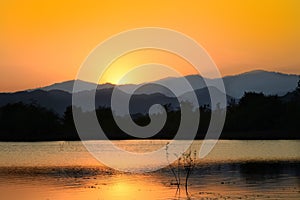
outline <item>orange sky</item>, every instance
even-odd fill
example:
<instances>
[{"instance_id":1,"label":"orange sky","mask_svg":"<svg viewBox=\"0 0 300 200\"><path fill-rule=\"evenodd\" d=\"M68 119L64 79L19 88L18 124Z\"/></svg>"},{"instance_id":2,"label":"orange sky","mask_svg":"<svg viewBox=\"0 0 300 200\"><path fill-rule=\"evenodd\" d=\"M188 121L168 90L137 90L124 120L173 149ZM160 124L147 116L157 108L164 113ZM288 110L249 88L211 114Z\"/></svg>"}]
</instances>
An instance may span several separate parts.
<instances>
[{"instance_id":1,"label":"orange sky","mask_svg":"<svg viewBox=\"0 0 300 200\"><path fill-rule=\"evenodd\" d=\"M93 48L110 36L129 29L150 26L155 26L173 29L186 34L193 38L205 48L216 63L223 75L235 74L255 69L261 69L300 74L300 1L294 0L254 1L256 0L234 1L150 1L146 3L142 1L62 1L54 0L50 1L30 0L5 0L0 2L0 91L13 91L38 87L66 80L74 79L81 64ZM122 63L120 58L119 64L115 66L114 72L126 69L126 63L133 64L148 62L154 57L154 62L161 62L169 64L168 60L177 61L171 63L185 74L194 73L192 69L188 71L184 63L173 55L155 56L158 52L144 52L145 60L141 59L141 52L137 52ZM142 80L147 81L155 79L155 75L149 76L149 73L140 73L139 77L126 80L128 82L138 82ZM105 81L117 82L119 78L117 73L109 73Z\"/></svg>"}]
</instances>

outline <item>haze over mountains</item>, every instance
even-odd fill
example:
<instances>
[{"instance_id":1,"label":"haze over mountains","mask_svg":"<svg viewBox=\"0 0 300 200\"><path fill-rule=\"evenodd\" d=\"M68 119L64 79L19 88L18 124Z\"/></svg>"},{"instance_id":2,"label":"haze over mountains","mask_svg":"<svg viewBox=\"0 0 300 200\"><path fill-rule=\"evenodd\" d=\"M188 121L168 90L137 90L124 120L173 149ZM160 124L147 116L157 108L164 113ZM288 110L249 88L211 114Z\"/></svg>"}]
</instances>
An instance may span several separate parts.
<instances>
[{"instance_id":1,"label":"haze over mountains","mask_svg":"<svg viewBox=\"0 0 300 200\"><path fill-rule=\"evenodd\" d=\"M235 98L241 98L245 91L262 92L267 95L283 95L290 91L294 90L298 80L300 76L292 74L287 74L275 72L271 72L262 70L256 70L236 75L228 76L223 77L223 81L225 86L227 95L229 95ZM44 87L38 89L47 91L54 90L59 90L67 92L72 93L74 81L67 81L60 83L56 83L52 85ZM185 77L189 82L194 90L205 88L206 86L205 82L201 76L197 75L190 75ZM171 77L152 82L155 83L161 83L170 85L171 83L175 87L180 87L184 82L183 78L177 78ZM107 83L105 84L101 84L97 86L97 90L112 88L116 85ZM125 91L129 88L135 87L139 85L129 84L117 86L121 89ZM96 87L96 84L83 81L81 81L82 87ZM155 93L148 88L148 90L138 91L137 94L150 94ZM167 95L171 95L163 88L158 92ZM209 83L212 79L206 79ZM186 92L185 90L182 94Z\"/></svg>"},{"instance_id":2,"label":"haze over mountains","mask_svg":"<svg viewBox=\"0 0 300 200\"><path fill-rule=\"evenodd\" d=\"M282 96L296 88L299 77L296 75L291 75L280 73L257 70L241 74L223 77L223 79L226 91L227 101L241 98L245 92L262 92L267 95L277 95ZM0 106L21 101L25 103L35 103L47 108L52 109L60 115L63 114L67 106L71 105L72 101L72 93L74 81L66 81L41 88L13 93L0 93ZM179 98L177 99L170 90L157 84L162 84L171 85L176 88L180 88L185 81L183 77L179 78L168 78L156 81L147 85L137 90L132 97L131 102L130 111L133 113L142 113L147 112L149 107L155 103L162 104L170 103L173 108L179 107L178 101L184 97L189 96L192 91L182 90L179 89ZM131 90L142 85L134 85L132 84L116 86L110 83L98 85L92 83L80 81L81 88L97 88L95 104L96 106L109 107L112 93L115 86L121 91L121 96L126 97ZM203 78L197 75L191 75L184 77L188 80L196 94L199 104L199 105L210 104L210 99L207 87ZM82 96L83 100L86 96L90 95L92 91L79 91L76 95ZM216 88L209 88L217 94L222 96L222 92ZM214 81L211 79L206 79L207 82ZM88 110L91 108L83 108Z\"/></svg>"}]
</instances>

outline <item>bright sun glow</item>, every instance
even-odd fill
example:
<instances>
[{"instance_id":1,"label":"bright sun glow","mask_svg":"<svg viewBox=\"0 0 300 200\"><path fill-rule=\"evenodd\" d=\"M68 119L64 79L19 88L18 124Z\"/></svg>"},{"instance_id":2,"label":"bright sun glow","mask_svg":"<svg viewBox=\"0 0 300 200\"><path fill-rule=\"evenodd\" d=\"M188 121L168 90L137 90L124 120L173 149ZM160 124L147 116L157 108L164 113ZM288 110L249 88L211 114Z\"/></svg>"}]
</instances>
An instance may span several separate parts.
<instances>
[{"instance_id":1,"label":"bright sun glow","mask_svg":"<svg viewBox=\"0 0 300 200\"><path fill-rule=\"evenodd\" d=\"M104 74L99 82L102 83L124 84L129 83L140 83L152 81L160 79L167 77L179 76L170 69L177 70L177 73L182 75L187 75L191 73L196 74L197 72L190 63L189 63L182 58L174 54L165 51L149 49L132 52L121 57L111 64L108 69ZM156 63L167 66L167 68L155 67ZM138 67L143 65L143 68ZM150 64L146 66L144 66L145 64Z\"/></svg>"}]
</instances>

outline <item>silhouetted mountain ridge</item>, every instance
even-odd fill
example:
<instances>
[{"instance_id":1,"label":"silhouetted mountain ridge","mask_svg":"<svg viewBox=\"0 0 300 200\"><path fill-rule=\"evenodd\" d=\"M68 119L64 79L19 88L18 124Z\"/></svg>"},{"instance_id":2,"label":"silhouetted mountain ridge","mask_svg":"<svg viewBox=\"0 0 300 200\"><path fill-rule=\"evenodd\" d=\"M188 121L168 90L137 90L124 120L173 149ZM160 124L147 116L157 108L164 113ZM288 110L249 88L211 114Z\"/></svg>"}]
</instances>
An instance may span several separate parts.
<instances>
[{"instance_id":1,"label":"silhouetted mountain ridge","mask_svg":"<svg viewBox=\"0 0 300 200\"><path fill-rule=\"evenodd\" d=\"M283 95L287 93L292 91L297 83L298 79L298 75L292 74L286 74L277 72L273 72L261 70L256 70L247 72L236 75L227 76L223 77L223 79L227 95L231 96L235 98L241 98L245 91L262 92L267 95ZM192 87L192 90L195 90L207 87L205 81L209 84L215 79L205 78L198 75L189 75L184 77L170 77L152 82L157 84L170 85L175 88L180 88L188 81ZM74 81L65 81L67 82L58 83L48 86L40 88L38 89L47 91L54 90L60 90L72 93ZM116 86L116 85L108 83L96 85L95 83L91 83L79 80L80 85L82 85L82 88L97 88L98 90L112 88ZM159 91L155 90L155 92L149 87L143 90L139 90L136 94L150 94L157 92L161 93L167 96L173 96L170 92L163 87L161 87ZM118 87L125 92L130 91L134 88L141 86L142 84L127 84L123 85L118 85ZM180 95L189 91L183 90Z\"/></svg>"}]
</instances>

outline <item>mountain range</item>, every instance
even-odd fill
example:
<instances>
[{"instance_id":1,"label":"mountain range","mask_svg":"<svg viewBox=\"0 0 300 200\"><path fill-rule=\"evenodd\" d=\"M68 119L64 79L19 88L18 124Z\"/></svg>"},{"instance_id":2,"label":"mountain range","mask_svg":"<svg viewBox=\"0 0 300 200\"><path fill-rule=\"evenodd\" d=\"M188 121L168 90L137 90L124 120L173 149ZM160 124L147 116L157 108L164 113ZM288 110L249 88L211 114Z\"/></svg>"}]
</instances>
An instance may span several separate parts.
<instances>
[{"instance_id":1,"label":"mountain range","mask_svg":"<svg viewBox=\"0 0 300 200\"><path fill-rule=\"evenodd\" d=\"M291 74L286 74L277 72L273 72L261 70L253 70L255 71L246 72L241 74L228 76L223 77L223 80L227 95L231 96L238 99L242 97L245 92L249 91L258 92L262 92L267 95L283 95L289 92L294 90L297 83L299 79L299 75ZM178 78L176 77L171 77L159 80L152 82L153 83L171 85L174 87L179 87L185 83L185 79L189 82L193 89L194 90L205 88L206 86L204 78L198 75L189 75L187 76ZM72 94L74 80L60 83L56 83L52 85L40 88L36 88L45 91L58 90L64 91ZM117 86L110 83L96 85L95 83L91 83L83 81L80 81L80 85L84 88L91 87L97 87L98 90L110 88ZM165 88L161 88L161 90L153 92L150 87L148 90L138 91L137 94L150 94L158 92L167 96L171 95ZM124 85L118 85L118 87L124 91L130 90L141 85L129 84ZM207 82L214 80L206 78ZM186 92L185 90L182 94Z\"/></svg>"},{"instance_id":2,"label":"mountain range","mask_svg":"<svg viewBox=\"0 0 300 200\"><path fill-rule=\"evenodd\" d=\"M130 101L130 113L146 113L151 105L156 104L170 104L173 109L179 106L179 101L184 98L188 99L194 91L200 105L210 104L210 98L205 81L208 83L214 80L202 77L198 75L190 75L185 77L171 77L155 81L145 85L135 92ZM260 70L256 70L240 74L222 77L226 91L226 95L228 103L232 99L238 99L242 97L245 92L261 92L267 95L277 95L282 96L296 88L300 76L275 72L271 72ZM58 83L44 87L12 93L0 93L0 107L9 103L21 102L38 104L49 109L53 110L60 115L63 114L67 106L71 105L72 101L72 97L74 80ZM108 83L99 85L79 80L80 88L96 88L96 94L95 103L96 107L110 107L111 97L114 87L120 91L120 102L122 102L122 98L127 98L133 89L142 86L142 84L137 85L133 84L120 85L116 85ZM93 91L83 89L75 94L83 99L90 95ZM176 96L167 88L158 84L168 85L172 85L178 92ZM180 89L187 79L192 87L188 90ZM218 89L211 86L210 90L214 91L218 95L225 95ZM88 107L82 110L91 110ZM123 113L117 113L122 115Z\"/></svg>"}]
</instances>

